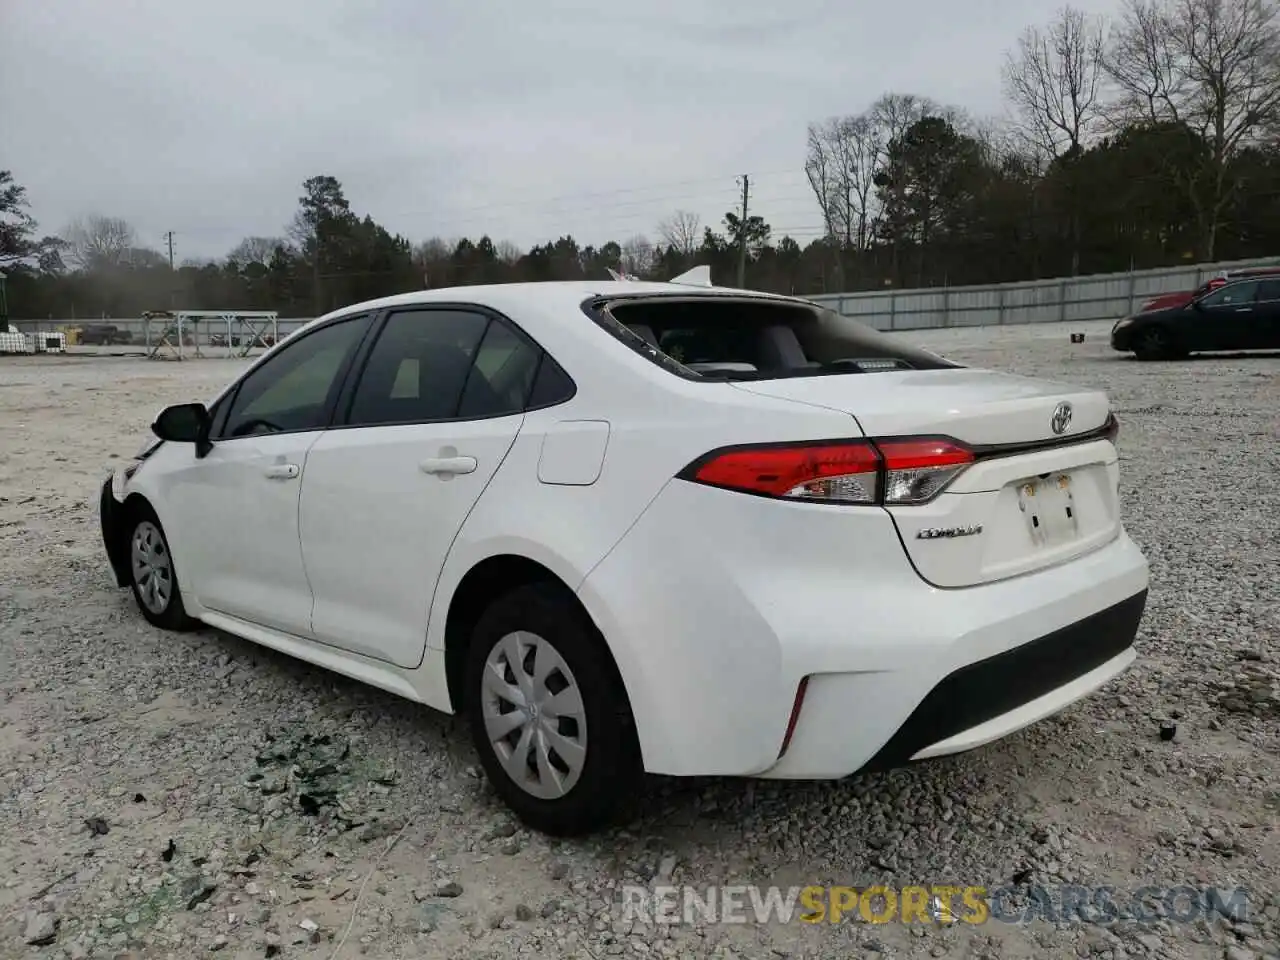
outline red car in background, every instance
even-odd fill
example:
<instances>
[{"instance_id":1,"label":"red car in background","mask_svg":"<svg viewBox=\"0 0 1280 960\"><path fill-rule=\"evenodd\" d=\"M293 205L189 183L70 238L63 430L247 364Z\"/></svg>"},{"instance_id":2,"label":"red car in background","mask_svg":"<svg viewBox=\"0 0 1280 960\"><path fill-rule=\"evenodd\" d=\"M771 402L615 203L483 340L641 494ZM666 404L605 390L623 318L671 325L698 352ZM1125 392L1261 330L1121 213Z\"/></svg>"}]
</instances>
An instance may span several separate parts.
<instances>
[{"instance_id":1,"label":"red car in background","mask_svg":"<svg viewBox=\"0 0 1280 960\"><path fill-rule=\"evenodd\" d=\"M1251 277L1272 276L1280 276L1280 266L1247 268L1225 271L1210 279L1192 291L1183 291L1161 294L1144 302L1136 312L1141 313L1184 306L1208 292L1232 280Z\"/></svg>"}]
</instances>

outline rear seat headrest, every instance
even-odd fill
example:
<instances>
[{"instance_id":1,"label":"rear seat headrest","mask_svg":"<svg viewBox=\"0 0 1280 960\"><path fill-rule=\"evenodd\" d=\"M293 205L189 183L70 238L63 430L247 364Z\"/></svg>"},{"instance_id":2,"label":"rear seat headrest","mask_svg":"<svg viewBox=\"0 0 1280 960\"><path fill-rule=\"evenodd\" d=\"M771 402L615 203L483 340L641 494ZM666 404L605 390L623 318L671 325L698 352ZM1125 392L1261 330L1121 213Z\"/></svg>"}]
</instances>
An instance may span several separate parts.
<instances>
[{"instance_id":1,"label":"rear seat headrest","mask_svg":"<svg viewBox=\"0 0 1280 960\"><path fill-rule=\"evenodd\" d=\"M762 328L759 335L759 346L761 365L766 368L777 369L791 369L808 366L808 360L794 331L789 327L782 325L773 325Z\"/></svg>"}]
</instances>

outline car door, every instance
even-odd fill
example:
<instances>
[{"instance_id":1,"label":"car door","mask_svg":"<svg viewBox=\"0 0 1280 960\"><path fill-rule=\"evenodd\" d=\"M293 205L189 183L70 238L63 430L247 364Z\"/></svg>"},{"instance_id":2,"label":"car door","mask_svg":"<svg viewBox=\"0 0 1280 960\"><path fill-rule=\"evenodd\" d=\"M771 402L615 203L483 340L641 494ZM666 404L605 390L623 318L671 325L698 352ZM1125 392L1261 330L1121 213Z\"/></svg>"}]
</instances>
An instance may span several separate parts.
<instances>
[{"instance_id":1,"label":"car door","mask_svg":"<svg viewBox=\"0 0 1280 960\"><path fill-rule=\"evenodd\" d=\"M1280 349L1280 278L1261 280L1255 302L1255 317L1247 344L1240 349Z\"/></svg>"},{"instance_id":2,"label":"car door","mask_svg":"<svg viewBox=\"0 0 1280 960\"><path fill-rule=\"evenodd\" d=\"M321 436L309 452L300 508L303 554L314 597L312 631L318 641L407 668L419 665L425 648L427 621L436 582L457 532L509 451L522 425L525 403L542 351L505 320L475 308L413 308L394 311L386 315L333 429Z\"/></svg>"},{"instance_id":3,"label":"car door","mask_svg":"<svg viewBox=\"0 0 1280 960\"><path fill-rule=\"evenodd\" d=\"M211 433L212 448L201 458L192 451L192 465L177 474L168 500L181 512L180 523L190 557L183 557L195 599L206 609L294 635L309 636L312 599L303 564L298 525L298 500L308 452L327 425L356 349L369 327L368 315L341 319L304 332L251 370L219 405Z\"/></svg>"},{"instance_id":4,"label":"car door","mask_svg":"<svg viewBox=\"0 0 1280 960\"><path fill-rule=\"evenodd\" d=\"M1187 349L1218 351L1243 349L1253 335L1256 314L1255 300L1260 284L1258 280L1244 280L1226 284L1200 300L1195 309L1194 328L1184 344Z\"/></svg>"}]
</instances>

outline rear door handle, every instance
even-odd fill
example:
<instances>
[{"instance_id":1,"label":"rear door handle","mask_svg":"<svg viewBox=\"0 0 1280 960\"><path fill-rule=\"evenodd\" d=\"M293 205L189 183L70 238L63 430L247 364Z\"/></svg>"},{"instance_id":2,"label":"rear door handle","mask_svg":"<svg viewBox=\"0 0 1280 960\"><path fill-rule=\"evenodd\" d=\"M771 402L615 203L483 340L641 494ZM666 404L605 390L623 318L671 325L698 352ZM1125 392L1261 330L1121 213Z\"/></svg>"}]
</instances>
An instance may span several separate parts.
<instances>
[{"instance_id":1,"label":"rear door handle","mask_svg":"<svg viewBox=\"0 0 1280 960\"><path fill-rule=\"evenodd\" d=\"M475 471L477 467L476 458L464 456L451 457L433 458L421 461L420 470L425 473L435 475L451 475L468 474Z\"/></svg>"},{"instance_id":2,"label":"rear door handle","mask_svg":"<svg viewBox=\"0 0 1280 960\"><path fill-rule=\"evenodd\" d=\"M283 480L297 478L300 473L300 469L298 465L294 464L275 464L266 468L265 472L265 476L270 479Z\"/></svg>"}]
</instances>

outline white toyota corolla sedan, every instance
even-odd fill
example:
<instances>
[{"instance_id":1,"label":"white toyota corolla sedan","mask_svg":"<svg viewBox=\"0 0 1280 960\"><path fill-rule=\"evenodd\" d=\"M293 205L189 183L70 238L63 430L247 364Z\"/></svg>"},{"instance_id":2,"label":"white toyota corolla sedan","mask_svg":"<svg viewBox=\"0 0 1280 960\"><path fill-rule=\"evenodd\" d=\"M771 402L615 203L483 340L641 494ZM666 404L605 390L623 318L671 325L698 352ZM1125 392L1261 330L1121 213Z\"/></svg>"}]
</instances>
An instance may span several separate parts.
<instances>
[{"instance_id":1,"label":"white toyota corolla sedan","mask_svg":"<svg viewBox=\"0 0 1280 960\"><path fill-rule=\"evenodd\" d=\"M1129 666L1148 590L1148 564L1120 522L1115 420L1104 392L954 364L805 300L680 282L553 282L419 291L353 306L315 320L270 350L209 403L172 406L158 414L152 441L103 485L100 504L105 548L119 586L130 586L144 617L164 629L206 624L450 713L466 710L482 766L503 799L529 826L558 835L586 832L613 820L642 772L824 780L972 749L1062 710Z\"/></svg>"}]
</instances>

